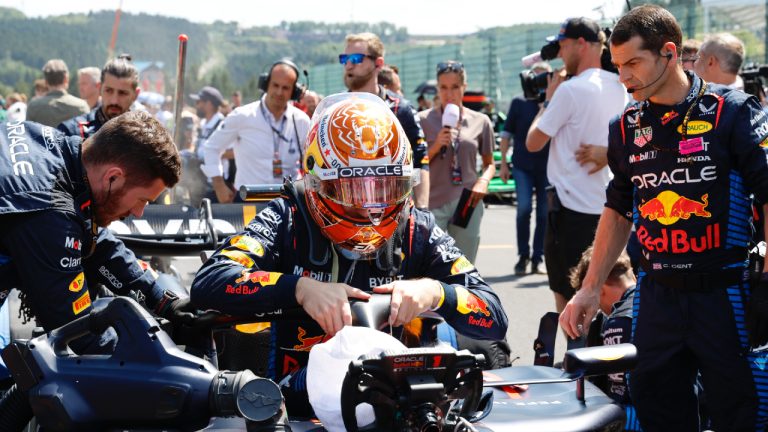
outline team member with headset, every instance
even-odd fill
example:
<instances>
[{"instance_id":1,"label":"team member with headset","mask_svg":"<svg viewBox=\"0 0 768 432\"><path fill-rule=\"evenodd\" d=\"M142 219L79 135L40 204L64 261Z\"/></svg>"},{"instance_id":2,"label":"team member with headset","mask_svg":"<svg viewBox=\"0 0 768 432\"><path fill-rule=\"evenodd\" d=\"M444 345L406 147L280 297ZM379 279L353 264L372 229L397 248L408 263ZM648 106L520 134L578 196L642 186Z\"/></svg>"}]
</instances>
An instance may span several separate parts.
<instances>
[{"instance_id":1,"label":"team member with headset","mask_svg":"<svg viewBox=\"0 0 768 432\"><path fill-rule=\"evenodd\" d=\"M673 14L654 4L633 8L618 21L610 38L610 50L620 78L636 101L611 121L608 131L608 160L613 176L606 193L607 198L594 241L594 254L579 291L566 306L559 320L568 335L575 338L596 313L601 287L634 228L641 247L640 270L633 304L631 336L638 353L638 366L629 374L629 388L643 431L700 431L698 398L694 390L695 377L700 374L712 431L763 431L768 423L768 376L765 349L751 350L768 343L768 273L757 274L750 285L747 254L756 238L752 203L768 209L768 119L756 97L709 82L684 69L679 59L682 31Z\"/></svg>"},{"instance_id":2,"label":"team member with headset","mask_svg":"<svg viewBox=\"0 0 768 432\"><path fill-rule=\"evenodd\" d=\"M265 93L260 100L237 108L224 119L221 126L210 137L203 147L204 160L203 171L211 180L219 202L232 202L235 198L235 192L224 182L220 160L221 155L231 144L234 149L235 161L238 167L234 183L236 189L245 184L281 184L284 177L290 176L295 179L299 176L304 143L309 130L309 117L300 110L289 103L290 100L298 100L302 94L302 88L298 85L299 69L291 60L282 59L271 65L268 73L259 80L259 86Z\"/></svg>"}]
</instances>

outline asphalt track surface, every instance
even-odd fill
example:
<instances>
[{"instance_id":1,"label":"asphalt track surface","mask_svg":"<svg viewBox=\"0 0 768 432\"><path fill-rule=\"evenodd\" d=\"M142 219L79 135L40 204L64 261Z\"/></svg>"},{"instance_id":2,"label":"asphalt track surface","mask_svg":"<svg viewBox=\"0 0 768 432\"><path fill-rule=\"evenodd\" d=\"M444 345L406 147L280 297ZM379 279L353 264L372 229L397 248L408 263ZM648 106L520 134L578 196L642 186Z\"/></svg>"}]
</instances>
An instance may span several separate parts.
<instances>
[{"instance_id":1,"label":"asphalt track surface","mask_svg":"<svg viewBox=\"0 0 768 432\"><path fill-rule=\"evenodd\" d=\"M529 274L522 276L514 276L513 268L517 260L516 233L515 223L516 207L506 204L491 204L486 209L481 228L481 239L476 266L485 279L499 295L509 319L508 341L512 349L513 358L519 357L514 364L521 365L529 365L533 363L533 343L538 331L539 320L544 313L555 310L553 293L549 290L546 275ZM176 258L174 264L181 274L185 283L189 284L200 264L199 258ZM559 331L556 345L555 360L561 360L565 347L563 334Z\"/></svg>"}]
</instances>

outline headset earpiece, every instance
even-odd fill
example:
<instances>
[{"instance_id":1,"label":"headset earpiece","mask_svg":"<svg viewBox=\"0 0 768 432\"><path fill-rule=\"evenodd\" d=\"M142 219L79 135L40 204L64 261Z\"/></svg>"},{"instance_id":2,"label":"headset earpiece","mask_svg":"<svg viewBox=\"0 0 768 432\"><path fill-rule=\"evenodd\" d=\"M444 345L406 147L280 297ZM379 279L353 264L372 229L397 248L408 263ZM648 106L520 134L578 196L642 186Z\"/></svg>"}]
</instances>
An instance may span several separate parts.
<instances>
[{"instance_id":1,"label":"headset earpiece","mask_svg":"<svg viewBox=\"0 0 768 432\"><path fill-rule=\"evenodd\" d=\"M300 72L297 65L289 59L285 58L277 61L271 65L267 73L262 73L259 77L258 84L258 88L264 92L267 91L271 77L272 72L277 65L286 65L295 71L296 75L296 80L291 95L291 100L300 100L304 92L304 90L299 82Z\"/></svg>"}]
</instances>

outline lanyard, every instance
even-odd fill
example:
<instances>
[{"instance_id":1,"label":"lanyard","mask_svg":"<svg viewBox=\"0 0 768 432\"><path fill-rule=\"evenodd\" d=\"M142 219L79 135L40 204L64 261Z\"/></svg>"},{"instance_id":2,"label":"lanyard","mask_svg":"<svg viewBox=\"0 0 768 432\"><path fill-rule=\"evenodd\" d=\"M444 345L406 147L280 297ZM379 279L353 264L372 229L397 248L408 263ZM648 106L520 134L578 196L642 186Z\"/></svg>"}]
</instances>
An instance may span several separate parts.
<instances>
[{"instance_id":1,"label":"lanyard","mask_svg":"<svg viewBox=\"0 0 768 432\"><path fill-rule=\"evenodd\" d=\"M687 131L689 120L694 108L706 91L706 82L700 78L700 88L696 96L688 108L681 124L681 139L684 143L687 139ZM653 149L660 152L679 152L679 147L669 148L662 148L656 145L651 140L650 144ZM641 123L642 111L643 106L648 105L647 100L646 103L640 105L640 108L637 119L637 125L638 131L642 129Z\"/></svg>"},{"instance_id":2,"label":"lanyard","mask_svg":"<svg viewBox=\"0 0 768 432\"><path fill-rule=\"evenodd\" d=\"M706 89L706 82L701 78L701 86L699 91L695 99L691 103L683 119L681 133L682 141L687 141L687 136L688 124L692 111L699 101L704 94Z\"/></svg>"},{"instance_id":3,"label":"lanyard","mask_svg":"<svg viewBox=\"0 0 768 432\"><path fill-rule=\"evenodd\" d=\"M290 147L291 140L283 134L287 120L287 116L284 114L280 123L280 129L278 130L274 125L273 117L267 113L264 107L265 103L264 99L262 99L259 105L262 115L267 123L270 127L273 133L272 137L273 139L273 143L274 157L279 159L279 149L281 140L287 142Z\"/></svg>"}]
</instances>

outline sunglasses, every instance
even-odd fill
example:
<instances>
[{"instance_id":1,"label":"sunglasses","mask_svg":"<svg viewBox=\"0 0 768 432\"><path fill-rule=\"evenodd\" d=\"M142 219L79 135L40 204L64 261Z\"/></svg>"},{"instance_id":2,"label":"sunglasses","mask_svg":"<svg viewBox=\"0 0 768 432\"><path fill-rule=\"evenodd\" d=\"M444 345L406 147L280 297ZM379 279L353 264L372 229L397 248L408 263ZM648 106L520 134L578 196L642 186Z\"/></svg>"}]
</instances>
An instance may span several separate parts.
<instances>
[{"instance_id":1,"label":"sunglasses","mask_svg":"<svg viewBox=\"0 0 768 432\"><path fill-rule=\"evenodd\" d=\"M461 62L453 61L446 62L442 62L438 63L437 68L437 75L449 72L456 72L458 73L464 71L464 66Z\"/></svg>"},{"instance_id":2,"label":"sunglasses","mask_svg":"<svg viewBox=\"0 0 768 432\"><path fill-rule=\"evenodd\" d=\"M359 64L363 62L365 58L370 58L371 60L375 60L375 57L366 54L358 53L352 54L339 54L339 60L340 64L345 65L350 61L353 65Z\"/></svg>"}]
</instances>

